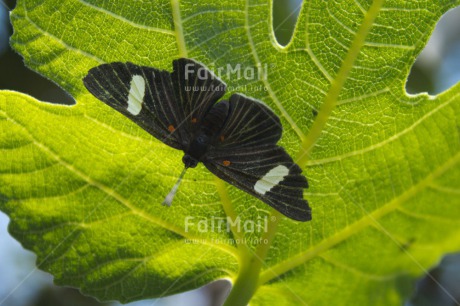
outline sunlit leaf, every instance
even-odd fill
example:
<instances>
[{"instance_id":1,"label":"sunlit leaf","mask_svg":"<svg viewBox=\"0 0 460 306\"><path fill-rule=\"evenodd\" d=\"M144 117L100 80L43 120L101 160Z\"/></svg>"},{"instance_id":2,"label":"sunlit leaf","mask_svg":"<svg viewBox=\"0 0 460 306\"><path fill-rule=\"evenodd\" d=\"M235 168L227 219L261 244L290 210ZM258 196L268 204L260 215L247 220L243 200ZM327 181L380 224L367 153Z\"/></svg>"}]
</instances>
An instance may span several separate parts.
<instances>
[{"instance_id":1,"label":"sunlit leaf","mask_svg":"<svg viewBox=\"0 0 460 306\"><path fill-rule=\"evenodd\" d=\"M128 301L172 294L199 287L220 278L229 278L235 283L227 304L244 306L250 299L253 305L400 305L409 294L412 282L446 252L460 248L460 166L460 85L437 96L405 94L404 86L411 66L441 16L460 1L304 1L291 43L283 48L276 43L271 24L271 1L262 0L232 1L135 1L21 0L13 12L13 47L23 56L27 65L59 84L78 101L74 106L51 105L16 92L0 92L0 208L11 217L10 233L38 256L38 267L53 274L58 284L75 286L100 299ZM125 61L170 70L173 58L192 57L216 71L229 86L231 92L240 92L266 102L281 118L285 132L280 143L300 163L311 185L305 196L314 211L312 222L298 223L280 216L265 204L214 178L202 165L188 172L171 209L160 205L182 169L182 152L169 148L87 93L81 81L89 69L104 62ZM228 218L241 221L241 227L216 226Z\"/></svg>"}]
</instances>

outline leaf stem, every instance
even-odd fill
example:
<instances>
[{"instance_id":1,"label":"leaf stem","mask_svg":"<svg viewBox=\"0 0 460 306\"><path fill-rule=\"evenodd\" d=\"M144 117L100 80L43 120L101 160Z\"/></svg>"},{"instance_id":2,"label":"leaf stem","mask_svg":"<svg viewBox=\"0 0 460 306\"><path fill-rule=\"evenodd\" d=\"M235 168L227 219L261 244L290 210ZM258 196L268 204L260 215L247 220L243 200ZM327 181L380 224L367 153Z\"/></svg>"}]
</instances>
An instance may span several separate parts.
<instances>
[{"instance_id":1,"label":"leaf stem","mask_svg":"<svg viewBox=\"0 0 460 306\"><path fill-rule=\"evenodd\" d=\"M277 211L273 211L269 218L273 221L268 223L267 231L262 238L261 242L257 247L255 251L253 251L248 247L245 249L249 252L241 253L240 264L240 268L232 289L224 305L225 306L246 306L252 298L259 286L259 276L269 249L274 238L281 215Z\"/></svg>"},{"instance_id":2,"label":"leaf stem","mask_svg":"<svg viewBox=\"0 0 460 306\"><path fill-rule=\"evenodd\" d=\"M217 190L222 202L222 206L226 214L232 221L236 221L237 215L233 208L230 197L229 197L224 181L214 175ZM232 222L230 225L231 232L235 240L236 240L236 244L240 252L246 252L249 250L240 250L243 248L247 249L248 247L244 242L244 238L236 225Z\"/></svg>"}]
</instances>

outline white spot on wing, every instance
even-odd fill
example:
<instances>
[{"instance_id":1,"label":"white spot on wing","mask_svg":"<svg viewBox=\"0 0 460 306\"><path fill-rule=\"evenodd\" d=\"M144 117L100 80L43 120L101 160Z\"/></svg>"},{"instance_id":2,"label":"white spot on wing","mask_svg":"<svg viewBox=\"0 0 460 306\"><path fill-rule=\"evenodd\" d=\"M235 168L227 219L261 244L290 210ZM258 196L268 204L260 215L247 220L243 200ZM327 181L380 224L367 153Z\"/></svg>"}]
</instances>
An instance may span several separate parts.
<instances>
[{"instance_id":1,"label":"white spot on wing","mask_svg":"<svg viewBox=\"0 0 460 306\"><path fill-rule=\"evenodd\" d=\"M128 109L127 107L128 112L129 112L134 115L138 115L142 109L143 100L145 93L145 81L143 77L139 75L134 75L130 83L130 88L128 96Z\"/></svg>"},{"instance_id":2,"label":"white spot on wing","mask_svg":"<svg viewBox=\"0 0 460 306\"><path fill-rule=\"evenodd\" d=\"M274 187L280 182L289 174L289 170L286 166L280 165L279 165L269 171L259 180L258 180L254 186L254 190L258 193L263 195Z\"/></svg>"}]
</instances>

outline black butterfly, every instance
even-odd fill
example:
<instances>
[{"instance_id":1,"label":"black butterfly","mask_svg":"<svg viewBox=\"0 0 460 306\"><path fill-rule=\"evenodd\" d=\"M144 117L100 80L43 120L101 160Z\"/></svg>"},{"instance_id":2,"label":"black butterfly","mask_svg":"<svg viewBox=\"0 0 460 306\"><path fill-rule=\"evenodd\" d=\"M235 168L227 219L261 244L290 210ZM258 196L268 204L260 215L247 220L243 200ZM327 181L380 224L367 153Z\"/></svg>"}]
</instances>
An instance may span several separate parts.
<instances>
[{"instance_id":1,"label":"black butterfly","mask_svg":"<svg viewBox=\"0 0 460 306\"><path fill-rule=\"evenodd\" d=\"M282 127L279 119L265 104L240 94L233 94L230 99L217 102L225 93L226 85L203 65L190 59L182 58L173 61L173 73L154 68L119 62L104 64L91 69L83 80L87 89L97 98L126 116L155 137L173 148L183 150L185 154L182 160L185 168L163 204L170 205L186 169L196 167L199 162L203 162L207 169L220 178L260 199L291 219L303 221L311 220L311 211L307 201L303 199L303 189L309 186L301 170L283 148L276 145L282 134Z\"/></svg>"}]
</instances>

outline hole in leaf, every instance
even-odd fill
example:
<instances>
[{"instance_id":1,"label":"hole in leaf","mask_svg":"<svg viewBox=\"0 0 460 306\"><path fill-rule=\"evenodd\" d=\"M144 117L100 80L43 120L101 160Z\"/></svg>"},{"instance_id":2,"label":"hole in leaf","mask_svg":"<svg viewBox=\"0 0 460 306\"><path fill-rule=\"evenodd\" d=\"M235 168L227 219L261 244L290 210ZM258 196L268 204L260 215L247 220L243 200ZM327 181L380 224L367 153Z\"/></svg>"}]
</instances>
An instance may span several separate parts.
<instances>
[{"instance_id":1,"label":"hole in leaf","mask_svg":"<svg viewBox=\"0 0 460 306\"><path fill-rule=\"evenodd\" d=\"M460 80L460 6L449 11L442 16L426 46L417 58L411 70L406 85L407 92L413 94L424 92L434 95L439 93L449 88L455 84Z\"/></svg>"},{"instance_id":2,"label":"hole in leaf","mask_svg":"<svg viewBox=\"0 0 460 306\"><path fill-rule=\"evenodd\" d=\"M0 71L4 72L0 74L0 89L14 90L28 94L39 100L54 103L70 105L75 103L74 99L66 92L54 83L35 72L25 67L21 56L14 52L9 45L9 38L12 33L12 28L8 16L8 9L14 8L16 4L15 1L7 1L4 5L0 4Z\"/></svg>"},{"instance_id":3,"label":"hole in leaf","mask_svg":"<svg viewBox=\"0 0 460 306\"><path fill-rule=\"evenodd\" d=\"M288 44L292 37L295 25L298 17L302 2L302 0L273 0L273 27L275 36L277 41L280 45L284 46Z\"/></svg>"}]
</instances>

